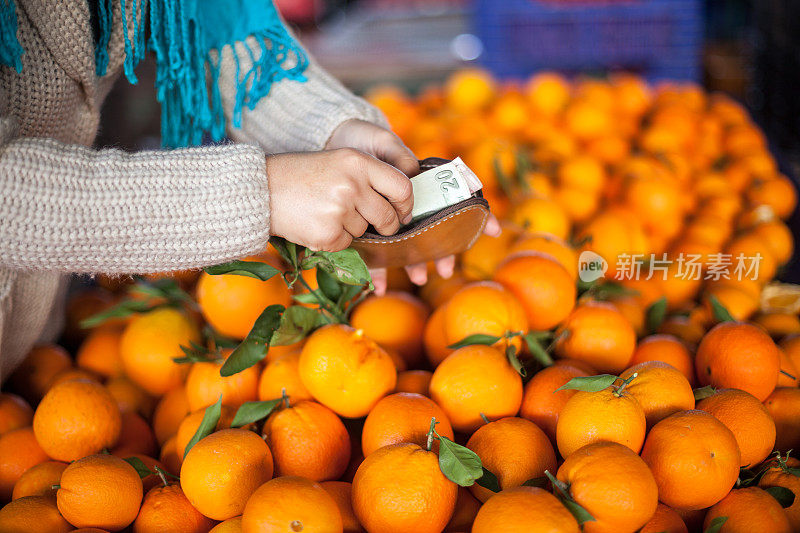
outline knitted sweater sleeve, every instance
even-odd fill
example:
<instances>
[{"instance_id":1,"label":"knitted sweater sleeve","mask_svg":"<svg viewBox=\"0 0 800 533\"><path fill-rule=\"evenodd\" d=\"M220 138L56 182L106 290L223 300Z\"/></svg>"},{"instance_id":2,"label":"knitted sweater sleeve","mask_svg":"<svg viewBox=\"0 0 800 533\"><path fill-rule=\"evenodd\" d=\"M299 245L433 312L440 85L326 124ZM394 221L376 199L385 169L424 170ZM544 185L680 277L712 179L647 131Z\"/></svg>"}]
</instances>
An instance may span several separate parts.
<instances>
[{"instance_id":1,"label":"knitted sweater sleeve","mask_svg":"<svg viewBox=\"0 0 800 533\"><path fill-rule=\"evenodd\" d=\"M170 151L127 153L117 150L96 150L46 139L32 138L13 139L12 120L0 118L0 268L87 273L146 273L206 266L264 250L269 236L269 202L264 153L257 147L235 144Z\"/></svg>"}]
</instances>

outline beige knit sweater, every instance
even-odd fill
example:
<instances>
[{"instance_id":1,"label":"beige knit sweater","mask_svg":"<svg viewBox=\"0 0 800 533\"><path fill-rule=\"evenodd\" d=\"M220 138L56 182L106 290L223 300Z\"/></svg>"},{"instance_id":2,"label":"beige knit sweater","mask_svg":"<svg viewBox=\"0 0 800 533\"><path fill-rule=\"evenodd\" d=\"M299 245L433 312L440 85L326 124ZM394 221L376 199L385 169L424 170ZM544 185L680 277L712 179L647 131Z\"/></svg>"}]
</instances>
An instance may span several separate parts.
<instances>
[{"instance_id":1,"label":"beige knit sweater","mask_svg":"<svg viewBox=\"0 0 800 533\"><path fill-rule=\"evenodd\" d=\"M120 14L113 23L108 74L97 78L87 0L16 0L20 42L24 49L22 73L0 66L0 384L36 342L53 341L62 325L61 314L68 273L147 273L208 266L263 250L269 237L269 199L264 153L320 150L338 124L352 117L385 123L378 111L350 93L312 61L306 73L308 82L281 81L252 111L244 111L241 129L228 129L236 143L220 146L130 154L115 150L93 150L102 103L121 70L124 54ZM233 50L224 49L220 86L228 117L235 92ZM243 44L236 51L242 63L250 60L248 52ZM119 0L114 0L114 13L119 13Z\"/></svg>"}]
</instances>

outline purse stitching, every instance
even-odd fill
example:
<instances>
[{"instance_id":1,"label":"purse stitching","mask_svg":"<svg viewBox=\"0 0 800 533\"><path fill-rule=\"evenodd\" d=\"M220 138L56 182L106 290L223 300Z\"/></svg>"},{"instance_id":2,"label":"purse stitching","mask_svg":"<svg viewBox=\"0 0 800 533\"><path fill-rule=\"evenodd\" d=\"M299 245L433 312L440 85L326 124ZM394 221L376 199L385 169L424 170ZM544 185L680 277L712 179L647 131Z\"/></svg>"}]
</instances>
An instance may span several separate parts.
<instances>
[{"instance_id":1,"label":"purse stitching","mask_svg":"<svg viewBox=\"0 0 800 533\"><path fill-rule=\"evenodd\" d=\"M430 226L426 227L419 231L403 237L399 239L377 241L373 241L362 239L355 239L355 242L370 244L393 244L410 239L422 234L451 219L460 215L467 213L468 211L478 209L483 210L484 208L480 206L471 206L462 211L457 212L442 219ZM479 230L469 243L468 247L472 246L481 234ZM481 231L484 226L489 214L487 210L484 214L481 224Z\"/></svg>"}]
</instances>

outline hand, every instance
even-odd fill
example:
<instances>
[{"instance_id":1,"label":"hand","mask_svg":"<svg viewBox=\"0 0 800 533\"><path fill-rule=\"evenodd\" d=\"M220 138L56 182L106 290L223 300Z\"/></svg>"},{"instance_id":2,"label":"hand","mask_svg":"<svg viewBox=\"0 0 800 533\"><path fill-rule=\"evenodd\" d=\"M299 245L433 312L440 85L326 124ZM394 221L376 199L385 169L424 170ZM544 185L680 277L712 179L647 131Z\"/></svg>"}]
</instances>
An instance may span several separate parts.
<instances>
[{"instance_id":1,"label":"hand","mask_svg":"<svg viewBox=\"0 0 800 533\"><path fill-rule=\"evenodd\" d=\"M313 250L337 251L348 247L352 239L363 234L370 224L382 235L395 234L401 225L410 221L413 200L411 182L400 170L352 147L329 151L279 154L267 157L266 166L270 193L271 233Z\"/></svg>"}]
</instances>

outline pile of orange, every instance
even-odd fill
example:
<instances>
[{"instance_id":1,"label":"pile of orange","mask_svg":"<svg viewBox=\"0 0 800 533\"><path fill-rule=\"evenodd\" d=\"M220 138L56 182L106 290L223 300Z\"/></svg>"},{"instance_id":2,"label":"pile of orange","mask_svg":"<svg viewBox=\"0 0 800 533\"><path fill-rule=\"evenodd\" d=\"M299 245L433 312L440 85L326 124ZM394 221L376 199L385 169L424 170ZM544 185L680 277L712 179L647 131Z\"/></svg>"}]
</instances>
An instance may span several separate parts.
<instances>
[{"instance_id":1,"label":"pile of orange","mask_svg":"<svg viewBox=\"0 0 800 533\"><path fill-rule=\"evenodd\" d=\"M292 295L278 276L266 282L242 276L185 272L175 277L198 303L197 309L165 307L83 330L79 321L119 301L120 282L86 290L69 300L65 346L36 346L0 392L0 533L65 531L387 533L578 531L656 532L721 531L756 533L800 531L800 498L790 504L785 495L800 492L799 462L788 452L800 449L800 308L791 290L772 282L793 253L793 236L785 222L796 206L796 188L778 169L762 134L739 103L690 84L649 85L634 75L570 79L542 72L521 84L501 83L482 71L469 68L413 97L394 87L377 88L368 95L418 156L462 157L484 182L484 193L505 229L499 238L482 237L460 257L450 280L431 273L427 285L414 289L402 272L390 272L388 294L366 298L350 314L350 325L327 325L296 345L272 347L264 361L228 378L219 373L231 350L217 349L215 361L177 362L209 329L238 341L244 338L266 305L290 303ZM472 450L497 482L457 485L438 461L451 441ZM243 403L280 400L265 420L245 425L233 422ZM599 256L605 263L605 277L588 283L580 261ZM209 407L219 400L219 420L209 435L193 443ZM758 272L737 273L737 256L758 258ZM695 278L686 275L688 256L697 257ZM482 335L481 344L453 346L473 335ZM278 266L274 251L257 258Z\"/></svg>"}]
</instances>

